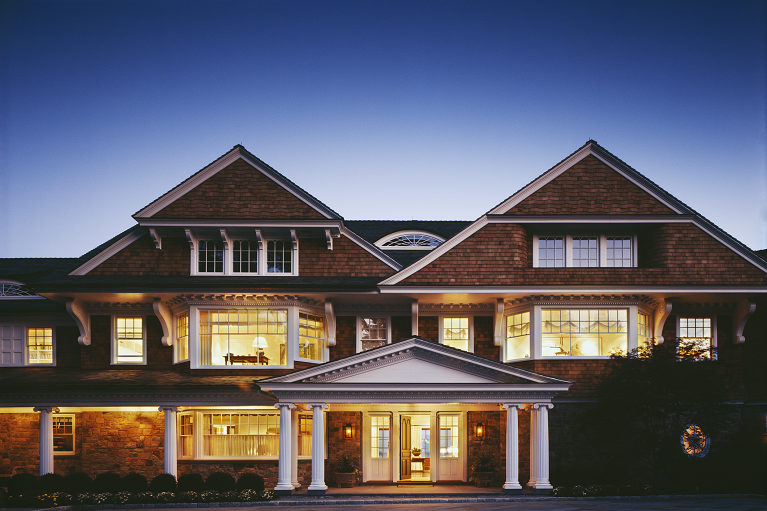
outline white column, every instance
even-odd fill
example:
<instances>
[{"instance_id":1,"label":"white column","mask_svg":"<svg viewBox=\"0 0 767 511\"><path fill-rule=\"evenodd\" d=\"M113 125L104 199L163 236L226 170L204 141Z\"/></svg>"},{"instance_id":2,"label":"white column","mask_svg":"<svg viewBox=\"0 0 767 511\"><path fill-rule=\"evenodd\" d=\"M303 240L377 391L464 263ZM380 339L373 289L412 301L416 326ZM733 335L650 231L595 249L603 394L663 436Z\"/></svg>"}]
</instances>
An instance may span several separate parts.
<instances>
[{"instance_id":1,"label":"white column","mask_svg":"<svg viewBox=\"0 0 767 511\"><path fill-rule=\"evenodd\" d=\"M177 478L177 407L173 406L160 406L158 410L164 412L165 425L164 442L164 472Z\"/></svg>"},{"instance_id":2,"label":"white column","mask_svg":"<svg viewBox=\"0 0 767 511\"><path fill-rule=\"evenodd\" d=\"M291 484L294 490L299 489L301 485L298 480L298 443L299 421L299 409L296 407L291 410Z\"/></svg>"},{"instance_id":3,"label":"white column","mask_svg":"<svg viewBox=\"0 0 767 511\"><path fill-rule=\"evenodd\" d=\"M519 404L512 404L507 403L502 406L507 410L506 452L506 481L503 487L505 493L510 493L521 492L522 488L519 482L519 465L518 460L519 456L518 435L518 409L523 406Z\"/></svg>"},{"instance_id":4,"label":"white column","mask_svg":"<svg viewBox=\"0 0 767 511\"><path fill-rule=\"evenodd\" d=\"M328 488L324 479L325 469L324 464L325 460L324 451L324 414L323 410L328 408L328 405L323 403L312 403L307 406L312 408L313 413L312 438L312 482L308 489L309 494L324 494Z\"/></svg>"},{"instance_id":5,"label":"white column","mask_svg":"<svg viewBox=\"0 0 767 511\"><path fill-rule=\"evenodd\" d=\"M548 416L548 410L554 407L548 403L538 403L533 406L538 409L537 416L537 421L538 425L536 434L538 451L537 456L537 470L536 491L545 491L553 489L549 481L549 439Z\"/></svg>"},{"instance_id":6,"label":"white column","mask_svg":"<svg viewBox=\"0 0 767 511\"><path fill-rule=\"evenodd\" d=\"M529 458L530 472L530 478L528 483L528 487L535 488L538 477L537 466L537 456L538 450L537 445L537 418L538 412L536 407L532 406L530 409L530 454Z\"/></svg>"},{"instance_id":7,"label":"white column","mask_svg":"<svg viewBox=\"0 0 767 511\"><path fill-rule=\"evenodd\" d=\"M291 403L276 403L274 406L280 410L279 450L278 484L274 488L275 492L281 495L288 495L292 494L293 487L291 483L291 434L292 430L291 425L291 411L295 406Z\"/></svg>"},{"instance_id":8,"label":"white column","mask_svg":"<svg viewBox=\"0 0 767 511\"><path fill-rule=\"evenodd\" d=\"M34 407L33 412L40 412L40 432L39 453L40 463L39 467L41 476L50 473L54 473L54 459L53 426L52 415L54 411L58 412L58 408L50 407Z\"/></svg>"}]
</instances>

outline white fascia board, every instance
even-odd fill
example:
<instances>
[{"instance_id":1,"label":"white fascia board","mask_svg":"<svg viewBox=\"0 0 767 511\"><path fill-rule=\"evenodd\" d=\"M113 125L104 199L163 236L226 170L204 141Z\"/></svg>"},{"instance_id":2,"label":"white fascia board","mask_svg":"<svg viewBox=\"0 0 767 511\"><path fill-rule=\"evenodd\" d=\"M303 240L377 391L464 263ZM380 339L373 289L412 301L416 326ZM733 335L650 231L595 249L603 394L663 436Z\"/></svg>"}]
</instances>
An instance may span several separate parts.
<instances>
[{"instance_id":1,"label":"white fascia board","mask_svg":"<svg viewBox=\"0 0 767 511\"><path fill-rule=\"evenodd\" d=\"M455 384L435 383L431 384L409 383L308 383L304 382L290 383L265 383L261 386L259 381L261 389L268 392L293 391L319 391L326 390L334 392L364 393L371 392L434 391L457 392L500 391L565 392L572 384L571 382L563 383L545 383L515 384L499 383Z\"/></svg>"},{"instance_id":2,"label":"white fascia board","mask_svg":"<svg viewBox=\"0 0 767 511\"><path fill-rule=\"evenodd\" d=\"M618 287L598 286L562 286L528 286L522 287L504 286L386 286L379 285L380 294L405 294L409 296L416 293L433 294L496 294L500 293L519 294L625 294L648 293L714 293L718 294L727 293L767 293L767 286L741 286L737 287L727 286L629 286Z\"/></svg>"},{"instance_id":3,"label":"white fascia board","mask_svg":"<svg viewBox=\"0 0 767 511\"><path fill-rule=\"evenodd\" d=\"M341 225L341 220L249 220L226 219L222 220L208 219L150 219L140 219L138 224L144 227L214 227L218 228L237 227L267 228L272 227L280 228L285 227L291 227L300 228L305 227L323 229L340 229Z\"/></svg>"},{"instance_id":4,"label":"white fascia board","mask_svg":"<svg viewBox=\"0 0 767 511\"><path fill-rule=\"evenodd\" d=\"M589 155L594 156L637 186L674 211L681 214L688 214L695 213L632 169L603 151L597 146L590 143L585 146L551 169L540 176L531 183L488 212L489 215L502 214L526 199L534 193Z\"/></svg>"},{"instance_id":5,"label":"white fascia board","mask_svg":"<svg viewBox=\"0 0 767 511\"><path fill-rule=\"evenodd\" d=\"M378 286L386 286L396 284L417 272L450 250L488 224L488 220L487 216L483 216L444 243L433 250L427 255L414 263L402 271L380 282Z\"/></svg>"},{"instance_id":6,"label":"white fascia board","mask_svg":"<svg viewBox=\"0 0 767 511\"><path fill-rule=\"evenodd\" d=\"M258 170L277 184L324 216L329 219L339 219L338 215L333 212L317 200L304 192L291 183L274 174L271 170L262 168L259 163L253 160L250 155L239 147L235 147L228 153L196 174L180 185L155 201L134 215L136 219L150 217L198 186L240 158Z\"/></svg>"},{"instance_id":7,"label":"white fascia board","mask_svg":"<svg viewBox=\"0 0 767 511\"><path fill-rule=\"evenodd\" d=\"M389 266L396 271L402 270L402 266L396 261L387 255L377 247L371 244L346 227L341 225L340 233L348 238L353 242Z\"/></svg>"},{"instance_id":8,"label":"white fascia board","mask_svg":"<svg viewBox=\"0 0 767 511\"><path fill-rule=\"evenodd\" d=\"M85 275L112 256L128 246L137 240L148 232L146 229L141 228L133 231L117 241L89 260L88 261L69 273L69 275Z\"/></svg>"},{"instance_id":9,"label":"white fascia board","mask_svg":"<svg viewBox=\"0 0 767 511\"><path fill-rule=\"evenodd\" d=\"M497 224L606 224L614 223L617 224L640 224L663 223L694 223L695 215L668 215L650 216L632 215L628 216L614 215L564 215L560 216L556 215L545 216L499 215L488 215L488 223Z\"/></svg>"}]
</instances>

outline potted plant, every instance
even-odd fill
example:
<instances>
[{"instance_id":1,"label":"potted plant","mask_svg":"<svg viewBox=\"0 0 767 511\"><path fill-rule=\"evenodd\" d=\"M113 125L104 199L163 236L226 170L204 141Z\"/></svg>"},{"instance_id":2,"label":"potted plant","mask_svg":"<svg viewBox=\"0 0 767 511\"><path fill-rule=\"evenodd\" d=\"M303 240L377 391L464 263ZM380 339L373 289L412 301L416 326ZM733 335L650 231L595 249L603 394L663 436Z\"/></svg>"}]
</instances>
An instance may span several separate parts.
<instances>
[{"instance_id":1,"label":"potted plant","mask_svg":"<svg viewBox=\"0 0 767 511\"><path fill-rule=\"evenodd\" d=\"M417 447L413 448L412 449L412 453L413 457L420 457L421 453L421 449Z\"/></svg>"},{"instance_id":2,"label":"potted plant","mask_svg":"<svg viewBox=\"0 0 767 511\"><path fill-rule=\"evenodd\" d=\"M353 487L355 484L358 470L356 461L345 451L343 451L339 459L337 460L335 469L337 485L339 487Z\"/></svg>"},{"instance_id":3,"label":"potted plant","mask_svg":"<svg viewBox=\"0 0 767 511\"><path fill-rule=\"evenodd\" d=\"M491 454L487 452L480 452L477 456L474 463L471 468L472 473L477 487L486 487L491 485L495 474L495 462Z\"/></svg>"}]
</instances>

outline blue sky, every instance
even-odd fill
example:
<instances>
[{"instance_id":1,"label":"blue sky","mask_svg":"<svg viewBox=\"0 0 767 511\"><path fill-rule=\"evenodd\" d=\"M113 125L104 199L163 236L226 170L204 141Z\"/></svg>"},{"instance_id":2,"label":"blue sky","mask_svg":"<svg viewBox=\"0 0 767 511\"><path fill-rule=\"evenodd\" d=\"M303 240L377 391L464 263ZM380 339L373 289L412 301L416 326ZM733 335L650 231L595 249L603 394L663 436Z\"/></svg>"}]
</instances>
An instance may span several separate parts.
<instances>
[{"instance_id":1,"label":"blue sky","mask_svg":"<svg viewBox=\"0 0 767 511\"><path fill-rule=\"evenodd\" d=\"M5 0L0 11L0 257L64 257L80 255L134 224L131 215L239 143L348 219L475 219L591 138L750 247L767 249L767 132L765 120L767 88L767 1L567 1L278 1L137 1L45 2Z\"/></svg>"}]
</instances>

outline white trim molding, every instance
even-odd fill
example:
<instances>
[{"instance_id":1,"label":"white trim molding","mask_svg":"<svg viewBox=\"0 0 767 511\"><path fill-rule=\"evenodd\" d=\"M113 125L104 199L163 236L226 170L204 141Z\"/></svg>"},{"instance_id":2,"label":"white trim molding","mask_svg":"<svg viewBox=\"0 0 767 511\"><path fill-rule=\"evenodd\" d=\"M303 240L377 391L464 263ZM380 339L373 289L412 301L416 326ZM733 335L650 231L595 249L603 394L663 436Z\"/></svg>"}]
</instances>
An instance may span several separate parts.
<instances>
[{"instance_id":1,"label":"white trim molding","mask_svg":"<svg viewBox=\"0 0 767 511\"><path fill-rule=\"evenodd\" d=\"M173 316L167 306L163 304L160 298L155 298L152 305L154 314L155 314L159 321L163 330L162 343L165 346L172 346L173 342L172 337L172 320Z\"/></svg>"},{"instance_id":2,"label":"white trim molding","mask_svg":"<svg viewBox=\"0 0 767 511\"><path fill-rule=\"evenodd\" d=\"M739 300L733 315L733 325L735 330L733 338L733 344L741 344L745 342L744 331L747 321L754 313L756 309L756 305L755 301L748 299Z\"/></svg>"},{"instance_id":3,"label":"white trim molding","mask_svg":"<svg viewBox=\"0 0 767 511\"><path fill-rule=\"evenodd\" d=\"M68 274L70 275L85 275L108 259L140 238L147 233L146 229L136 226L131 230L127 234L81 265Z\"/></svg>"},{"instance_id":4,"label":"white trim molding","mask_svg":"<svg viewBox=\"0 0 767 511\"><path fill-rule=\"evenodd\" d=\"M83 346L89 346L91 343L91 335L90 314L81 301L76 299L68 299L65 304L67 311L74 320L79 330L78 343Z\"/></svg>"}]
</instances>

